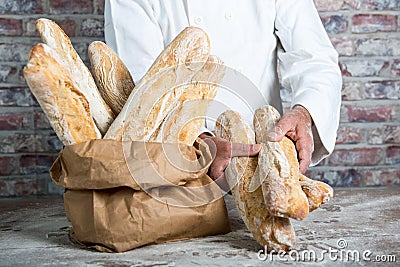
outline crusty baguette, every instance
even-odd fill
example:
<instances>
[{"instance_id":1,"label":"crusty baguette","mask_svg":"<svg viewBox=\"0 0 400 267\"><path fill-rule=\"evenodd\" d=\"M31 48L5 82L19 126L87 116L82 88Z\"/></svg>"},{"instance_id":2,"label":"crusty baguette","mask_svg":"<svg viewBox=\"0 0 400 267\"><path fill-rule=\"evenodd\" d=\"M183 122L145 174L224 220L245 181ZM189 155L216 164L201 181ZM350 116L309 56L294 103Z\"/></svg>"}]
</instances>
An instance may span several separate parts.
<instances>
[{"instance_id":1,"label":"crusty baguette","mask_svg":"<svg viewBox=\"0 0 400 267\"><path fill-rule=\"evenodd\" d=\"M281 167L284 166L290 166L290 174L300 181L300 185L308 200L309 211L313 211L323 204L329 201L329 200L333 195L333 189L328 184L318 181L313 180L303 175L299 171L299 166L297 158L297 153L293 143L289 138L285 137L278 143L280 144L274 146L281 152L278 154L282 155L281 150L284 152L284 158L280 157L276 157L277 161ZM257 144L267 140L266 134L271 130L280 119L280 115L278 111L270 105L257 110L255 114L255 121L254 121L256 132ZM297 203L302 203L303 200L296 199ZM298 191L298 186L296 185L296 191ZM296 197L300 197L298 193ZM280 169L287 169L288 167ZM259 124L264 124L263 126Z\"/></svg>"},{"instance_id":2,"label":"crusty baguette","mask_svg":"<svg viewBox=\"0 0 400 267\"><path fill-rule=\"evenodd\" d=\"M321 181L314 180L309 178L304 175L300 175L300 184L308 199L310 212L318 208L323 204L327 203L330 199L332 196L333 198L334 191L332 187L325 183Z\"/></svg>"},{"instance_id":3,"label":"crusty baguette","mask_svg":"<svg viewBox=\"0 0 400 267\"><path fill-rule=\"evenodd\" d=\"M115 115L119 114L135 86L134 82L129 71L125 65L115 52L111 48L101 41L93 41L88 48L88 54L92 70L94 77L102 92L105 100L112 110Z\"/></svg>"},{"instance_id":4,"label":"crusty baguette","mask_svg":"<svg viewBox=\"0 0 400 267\"><path fill-rule=\"evenodd\" d=\"M202 68L209 56L209 39L205 32L198 28L192 27L188 27L182 31L158 57L145 75L138 83L118 116L109 129L104 138L110 139L127 141L132 140L149 140L159 129L166 117L180 102L180 98L183 92L183 85L191 81L192 77Z\"/></svg>"},{"instance_id":5,"label":"crusty baguette","mask_svg":"<svg viewBox=\"0 0 400 267\"><path fill-rule=\"evenodd\" d=\"M300 175L297 157L286 157L284 150L288 152L289 146L293 144L288 138L284 138L281 142L268 142L266 135L274 124L272 118L279 118L279 113L271 106L266 106L256 110L254 116L254 127L256 134L256 139L262 146L258 158L258 167L255 176L255 180L260 180L265 201L271 214L282 217L289 217L294 219L301 220L307 217L309 210L308 200L300 185L299 178Z\"/></svg>"},{"instance_id":6,"label":"crusty baguette","mask_svg":"<svg viewBox=\"0 0 400 267\"><path fill-rule=\"evenodd\" d=\"M86 141L93 139L100 139L101 135L94 122L91 113L88 101L73 82L70 74L56 59L54 55L55 51L45 44L38 44L31 49L29 61L24 69L23 74L29 87L47 116L51 125L59 138L65 146Z\"/></svg>"},{"instance_id":7,"label":"crusty baguette","mask_svg":"<svg viewBox=\"0 0 400 267\"><path fill-rule=\"evenodd\" d=\"M218 85L224 77L225 71L225 67L220 59L214 56L210 56L203 68L195 75L190 83L184 86L184 90L181 96L179 106L168 116L163 124L155 141L185 143L183 144L192 145L199 134L204 123L204 119L209 105L216 95Z\"/></svg>"},{"instance_id":8,"label":"crusty baguette","mask_svg":"<svg viewBox=\"0 0 400 267\"><path fill-rule=\"evenodd\" d=\"M115 116L110 108L104 101L99 92L92 76L89 70L83 62L73 47L69 38L59 26L53 21L41 18L36 21L36 28L42 38L43 42L55 50L59 62L70 74L73 82L82 94L87 98L95 123L102 134L106 134L105 133L111 124Z\"/></svg>"},{"instance_id":9,"label":"crusty baguette","mask_svg":"<svg viewBox=\"0 0 400 267\"><path fill-rule=\"evenodd\" d=\"M251 193L248 189L249 185L252 178L257 167L257 157L234 157L225 171L225 176L230 186L237 207L242 218L258 243L267 247L268 250L288 250L294 246L296 242L295 232L288 218L277 217L270 214L268 208L265 204L263 195L260 187ZM254 132L250 129L249 125L244 122L239 114L233 111L226 111L218 117L215 130L216 135L226 139L232 142L245 143L250 144L255 142Z\"/></svg>"}]
</instances>

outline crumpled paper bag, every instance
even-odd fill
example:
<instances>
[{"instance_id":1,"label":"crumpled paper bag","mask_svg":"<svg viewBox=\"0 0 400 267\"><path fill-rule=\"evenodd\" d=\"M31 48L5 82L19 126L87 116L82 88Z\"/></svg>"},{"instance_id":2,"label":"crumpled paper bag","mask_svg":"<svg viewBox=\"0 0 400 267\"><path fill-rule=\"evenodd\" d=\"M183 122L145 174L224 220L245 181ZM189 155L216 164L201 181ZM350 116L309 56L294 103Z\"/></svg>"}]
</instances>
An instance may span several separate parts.
<instances>
[{"instance_id":1,"label":"crumpled paper bag","mask_svg":"<svg viewBox=\"0 0 400 267\"><path fill-rule=\"evenodd\" d=\"M55 183L65 188L64 203L67 216L73 226L70 235L77 243L106 252L122 252L144 245L204 236L227 233L230 229L226 208L220 189L206 174L211 158L207 145L201 143L196 147L179 144L166 144L146 142L124 142L102 139L64 147L49 172Z\"/></svg>"}]
</instances>

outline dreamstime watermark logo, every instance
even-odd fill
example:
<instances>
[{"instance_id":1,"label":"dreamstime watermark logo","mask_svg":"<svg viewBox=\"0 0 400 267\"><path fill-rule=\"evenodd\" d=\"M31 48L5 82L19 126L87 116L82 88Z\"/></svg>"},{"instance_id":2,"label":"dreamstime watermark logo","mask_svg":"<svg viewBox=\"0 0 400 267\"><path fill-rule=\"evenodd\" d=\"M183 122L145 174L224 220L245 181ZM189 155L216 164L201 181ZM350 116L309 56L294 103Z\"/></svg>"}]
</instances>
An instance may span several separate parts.
<instances>
[{"instance_id":1,"label":"dreamstime watermark logo","mask_svg":"<svg viewBox=\"0 0 400 267\"><path fill-rule=\"evenodd\" d=\"M257 258L262 261L267 261L271 262L276 261L288 262L292 261L301 262L321 262L329 260L335 262L359 262L363 261L368 262L396 262L396 255L386 254L375 254L370 250L354 250L348 249L348 242L344 239L339 239L337 242L337 248L330 247L327 249L319 251L311 250L303 250L299 251L295 250L292 250L288 252L281 250L277 251L271 250L268 254L266 246L264 249L258 251Z\"/></svg>"},{"instance_id":2,"label":"dreamstime watermark logo","mask_svg":"<svg viewBox=\"0 0 400 267\"><path fill-rule=\"evenodd\" d=\"M196 158L187 157L188 147L174 144L172 136L185 138L185 134L192 136L196 135L193 129L198 129L199 125L205 125L209 128L213 129L219 115L227 110L240 110L243 118L248 124L252 123L254 111L258 108L267 104L266 99L252 82L245 76L239 72L218 63L206 61L197 65L195 69L189 68L184 64L171 67L163 71L150 79L143 79L137 85L128 105L120 114L123 124L122 141L141 140L148 140L157 142L168 141L162 144L162 155L155 154L151 145L124 142L123 147L125 159L134 181L141 189L154 198L169 205L184 207L190 207L201 206L212 202L222 197L221 191L215 183L202 183L198 182L188 186L181 185L192 182L198 173L205 173L214 157L211 145L200 142ZM217 90L215 97L207 97L207 90L212 93L213 87ZM236 175L234 182L239 180L243 172ZM181 180L177 178L186 174L187 177ZM130 103L139 107L129 108ZM234 184L229 182L231 189Z\"/></svg>"}]
</instances>

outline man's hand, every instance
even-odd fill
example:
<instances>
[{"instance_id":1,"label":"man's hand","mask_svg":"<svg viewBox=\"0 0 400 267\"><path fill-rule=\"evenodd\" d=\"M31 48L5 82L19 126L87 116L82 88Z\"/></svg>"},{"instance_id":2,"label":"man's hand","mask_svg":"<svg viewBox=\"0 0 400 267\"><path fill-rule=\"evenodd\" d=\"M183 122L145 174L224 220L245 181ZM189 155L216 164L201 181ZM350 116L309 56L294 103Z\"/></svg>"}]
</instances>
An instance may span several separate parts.
<instances>
[{"instance_id":1,"label":"man's hand","mask_svg":"<svg viewBox=\"0 0 400 267\"><path fill-rule=\"evenodd\" d=\"M311 156L314 149L314 145L311 127L312 125L312 119L308 111L303 106L297 105L285 114L277 124L273 130L268 134L268 141L280 141L285 135L291 138L295 143L296 149L298 153L299 167L300 172L304 174L311 162Z\"/></svg>"},{"instance_id":2,"label":"man's hand","mask_svg":"<svg viewBox=\"0 0 400 267\"><path fill-rule=\"evenodd\" d=\"M211 153L213 157L213 161L209 169L208 174L213 180L217 180L218 178L222 178L224 171L230 162L232 157L241 156L256 156L261 148L261 146L257 144L250 144L232 143L222 138L210 136L206 134L201 134L199 137L205 141L208 145L210 149ZM227 191L225 187L223 185L223 190Z\"/></svg>"}]
</instances>

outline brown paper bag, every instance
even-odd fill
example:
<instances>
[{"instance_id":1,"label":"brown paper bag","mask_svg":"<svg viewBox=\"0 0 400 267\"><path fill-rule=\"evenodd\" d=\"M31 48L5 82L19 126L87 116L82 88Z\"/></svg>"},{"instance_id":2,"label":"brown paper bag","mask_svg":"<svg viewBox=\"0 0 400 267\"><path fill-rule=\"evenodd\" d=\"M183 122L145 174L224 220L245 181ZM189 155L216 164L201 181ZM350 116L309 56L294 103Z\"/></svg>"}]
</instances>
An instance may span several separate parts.
<instances>
[{"instance_id":1,"label":"brown paper bag","mask_svg":"<svg viewBox=\"0 0 400 267\"><path fill-rule=\"evenodd\" d=\"M87 142L65 147L60 153L50 170L51 177L59 185L65 188L64 201L67 216L72 225L71 237L81 244L106 252L123 252L143 245L225 233L230 231L226 208L219 187L205 174L211 161L211 156L207 146L201 144L198 148L184 145L137 142L122 142L111 140L92 140Z\"/></svg>"}]
</instances>

